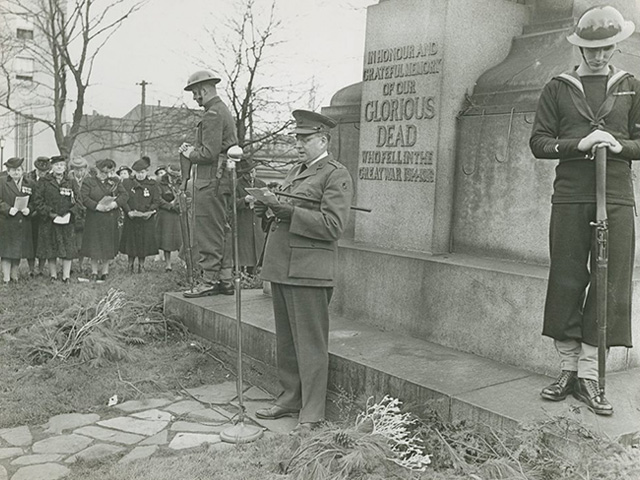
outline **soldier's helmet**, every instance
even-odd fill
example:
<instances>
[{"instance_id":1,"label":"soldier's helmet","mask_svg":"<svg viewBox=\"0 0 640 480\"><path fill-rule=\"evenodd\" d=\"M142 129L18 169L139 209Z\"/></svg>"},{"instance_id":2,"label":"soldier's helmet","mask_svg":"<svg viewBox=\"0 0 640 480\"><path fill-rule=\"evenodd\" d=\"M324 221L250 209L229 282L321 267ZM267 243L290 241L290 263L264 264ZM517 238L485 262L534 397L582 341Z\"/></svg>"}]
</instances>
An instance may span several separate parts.
<instances>
[{"instance_id":1,"label":"soldier's helmet","mask_svg":"<svg viewBox=\"0 0 640 480\"><path fill-rule=\"evenodd\" d=\"M633 34L635 27L634 23L630 21L625 21L621 13L615 8L611 6L598 6L589 9L581 16L576 26L574 33L570 35L567 39L570 43L579 47L594 48L604 47L612 45L624 40Z\"/></svg>"},{"instance_id":2,"label":"soldier's helmet","mask_svg":"<svg viewBox=\"0 0 640 480\"><path fill-rule=\"evenodd\" d=\"M205 82L213 82L214 85L220 82L222 80L215 76L213 72L206 70L200 70L190 75L187 81L187 84L184 88L185 91L191 91L195 85Z\"/></svg>"}]
</instances>

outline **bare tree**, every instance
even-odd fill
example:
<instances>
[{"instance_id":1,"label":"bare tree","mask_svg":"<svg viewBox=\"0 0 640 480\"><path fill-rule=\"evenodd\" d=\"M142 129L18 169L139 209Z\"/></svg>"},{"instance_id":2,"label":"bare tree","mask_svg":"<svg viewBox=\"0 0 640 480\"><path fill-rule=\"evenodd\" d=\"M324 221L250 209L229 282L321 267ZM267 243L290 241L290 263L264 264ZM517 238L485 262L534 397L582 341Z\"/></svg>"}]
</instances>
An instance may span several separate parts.
<instances>
[{"instance_id":1,"label":"bare tree","mask_svg":"<svg viewBox=\"0 0 640 480\"><path fill-rule=\"evenodd\" d=\"M257 156L267 150L276 150L286 158L287 140L282 134L289 126L288 122L283 123L282 118L290 118L290 105L307 95L306 88L288 83L277 84L275 78L282 82L282 75L274 75L274 72L282 71L285 65L278 65L283 43L279 36L283 26L276 13L276 1L237 0L233 14L216 29L208 31L216 53L216 63L202 66L215 70L223 79L223 84L230 102L230 107L236 120L236 130L240 144L253 156L254 160L261 160ZM289 142L289 150L293 149Z\"/></svg>"},{"instance_id":2,"label":"bare tree","mask_svg":"<svg viewBox=\"0 0 640 480\"><path fill-rule=\"evenodd\" d=\"M4 89L0 84L0 107L29 121L42 123L52 130L60 153L69 156L76 138L81 130L86 95L94 65L100 51L122 23L143 5L145 0L3 0L0 9L0 16L6 18L29 18L33 23L33 42L18 38L11 42L14 32L9 29L9 36L0 41L4 44L11 43L11 47L4 51L0 59L0 71L4 77ZM11 62L15 60L17 54L32 59L35 69L32 78L22 78L16 74ZM66 111L69 107L72 111L68 120Z\"/></svg>"}]
</instances>

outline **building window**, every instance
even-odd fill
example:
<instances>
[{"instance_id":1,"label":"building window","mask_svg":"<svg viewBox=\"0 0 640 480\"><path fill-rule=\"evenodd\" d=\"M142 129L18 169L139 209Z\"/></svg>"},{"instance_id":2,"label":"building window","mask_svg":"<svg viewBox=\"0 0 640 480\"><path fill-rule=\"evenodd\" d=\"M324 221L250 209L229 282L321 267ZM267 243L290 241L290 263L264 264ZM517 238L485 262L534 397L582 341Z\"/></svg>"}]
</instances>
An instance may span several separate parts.
<instances>
[{"instance_id":1,"label":"building window","mask_svg":"<svg viewBox=\"0 0 640 480\"><path fill-rule=\"evenodd\" d=\"M34 33L32 29L30 29L18 28L17 30L16 37L21 40L33 40L34 36Z\"/></svg>"},{"instance_id":2,"label":"building window","mask_svg":"<svg viewBox=\"0 0 640 480\"><path fill-rule=\"evenodd\" d=\"M14 60L14 70L16 74L16 79L21 80L25 80L29 81L33 80L34 68L35 68L34 59L25 57L16 57Z\"/></svg>"},{"instance_id":3,"label":"building window","mask_svg":"<svg viewBox=\"0 0 640 480\"><path fill-rule=\"evenodd\" d=\"M17 157L24 158L26 163L25 169L30 169L33 155L33 121L16 114L15 119L16 123L15 128L16 137L15 138L15 154Z\"/></svg>"}]
</instances>

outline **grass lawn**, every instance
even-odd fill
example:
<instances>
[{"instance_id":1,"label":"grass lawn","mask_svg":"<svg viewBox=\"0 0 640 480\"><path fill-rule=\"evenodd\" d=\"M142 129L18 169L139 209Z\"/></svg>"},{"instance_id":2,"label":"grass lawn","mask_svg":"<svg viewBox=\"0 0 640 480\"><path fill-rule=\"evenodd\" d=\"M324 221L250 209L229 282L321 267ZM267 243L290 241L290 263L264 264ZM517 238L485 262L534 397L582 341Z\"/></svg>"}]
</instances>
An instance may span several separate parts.
<instances>
[{"instance_id":1,"label":"grass lawn","mask_svg":"<svg viewBox=\"0 0 640 480\"><path fill-rule=\"evenodd\" d=\"M162 293L185 289L183 268L165 273L162 262L148 261L145 273L127 274L125 262L118 258L105 284L78 283L64 284L39 277L0 289L0 428L42 424L52 415L74 412L107 412L106 404L114 394L122 401L179 392L185 388L234 380L235 359L226 350L194 337L162 313ZM354 399L342 398L337 402L343 418L304 438L270 434L249 445L225 447L210 445L187 451L173 451L163 446L153 457L122 466L111 460L101 463L79 463L73 466L69 480L173 480L222 479L227 480L326 479L537 480L640 480L640 437L629 446L590 435L582 426L562 417L504 433L481 425L443 423L426 407L406 406L396 414L384 413L392 428L384 435L377 429L382 417L366 420L355 415L369 410ZM394 441L407 451L406 438L412 438L431 459L424 472L413 472L384 458L400 458L390 450L390 438L404 429L410 435L403 440L396 436ZM101 318L102 322L93 335L84 339L84 348L63 341L78 335L77 321ZM262 383L250 363L245 378L252 383ZM210 347L207 354L193 342ZM412 422L399 421L405 413Z\"/></svg>"}]
</instances>

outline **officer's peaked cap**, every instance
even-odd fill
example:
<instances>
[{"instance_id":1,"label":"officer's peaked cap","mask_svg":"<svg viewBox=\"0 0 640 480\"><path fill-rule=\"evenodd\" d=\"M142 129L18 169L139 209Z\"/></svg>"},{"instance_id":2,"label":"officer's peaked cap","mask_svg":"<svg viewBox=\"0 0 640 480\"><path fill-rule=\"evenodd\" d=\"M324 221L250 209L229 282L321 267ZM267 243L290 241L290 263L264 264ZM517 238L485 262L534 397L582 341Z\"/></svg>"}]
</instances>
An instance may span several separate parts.
<instances>
[{"instance_id":1,"label":"officer's peaked cap","mask_svg":"<svg viewBox=\"0 0 640 480\"><path fill-rule=\"evenodd\" d=\"M337 126L337 122L333 119L324 115L314 112L306 110L299 110L301 109L292 111L292 115L296 121L296 125L292 133L295 134L308 135L316 133L328 133L333 127Z\"/></svg>"}]
</instances>

